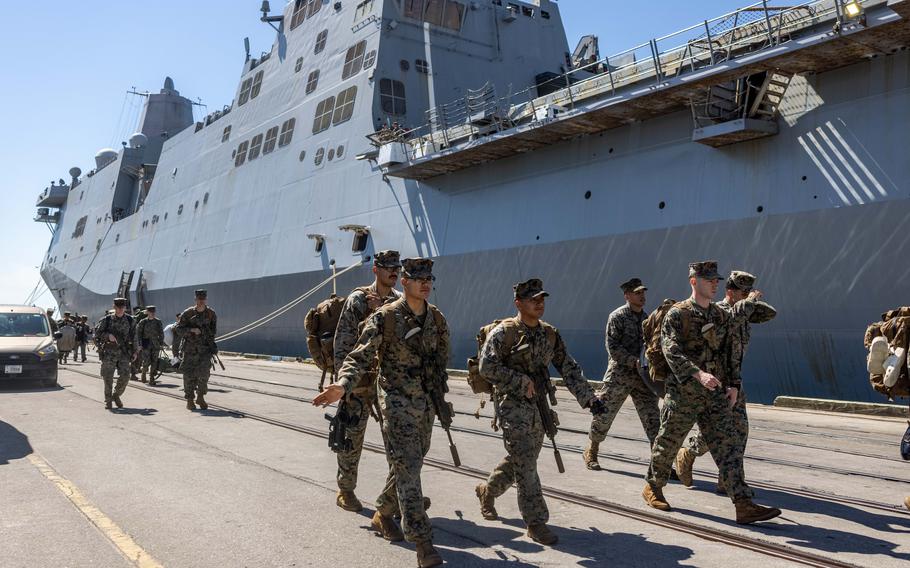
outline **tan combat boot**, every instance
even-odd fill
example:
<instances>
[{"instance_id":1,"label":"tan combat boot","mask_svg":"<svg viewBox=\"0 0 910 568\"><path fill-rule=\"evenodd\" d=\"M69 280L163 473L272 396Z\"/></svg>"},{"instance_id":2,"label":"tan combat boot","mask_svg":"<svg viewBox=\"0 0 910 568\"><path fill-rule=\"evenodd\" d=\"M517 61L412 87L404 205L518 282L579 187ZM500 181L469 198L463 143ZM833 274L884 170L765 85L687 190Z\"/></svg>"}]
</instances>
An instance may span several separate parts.
<instances>
[{"instance_id":1,"label":"tan combat boot","mask_svg":"<svg viewBox=\"0 0 910 568\"><path fill-rule=\"evenodd\" d=\"M495 508L495 498L491 495L487 484L482 482L475 487L475 492L480 502L481 513L484 519L489 520L498 520L498 514Z\"/></svg>"},{"instance_id":2,"label":"tan combat boot","mask_svg":"<svg viewBox=\"0 0 910 568\"><path fill-rule=\"evenodd\" d=\"M198 391L196 398L196 403L199 407L199 408L203 410L207 410L208 409L208 405L204 398L203 393L199 392Z\"/></svg>"},{"instance_id":3,"label":"tan combat boot","mask_svg":"<svg viewBox=\"0 0 910 568\"><path fill-rule=\"evenodd\" d=\"M588 470L600 471L601 467L598 461L599 443L593 440L589 440L589 444L583 453L583 459Z\"/></svg>"},{"instance_id":4,"label":"tan combat boot","mask_svg":"<svg viewBox=\"0 0 910 568\"><path fill-rule=\"evenodd\" d=\"M527 534L531 539L540 544L547 545L555 545L558 541L558 537L550 530L546 524L542 523L537 523L528 526Z\"/></svg>"},{"instance_id":5,"label":"tan combat boot","mask_svg":"<svg viewBox=\"0 0 910 568\"><path fill-rule=\"evenodd\" d=\"M187 398L186 401L186 408L189 410L194 411L196 408L192 398Z\"/></svg>"},{"instance_id":6,"label":"tan combat boot","mask_svg":"<svg viewBox=\"0 0 910 568\"><path fill-rule=\"evenodd\" d=\"M146 371L142 371L140 380L142 383L146 383L147 381Z\"/></svg>"},{"instance_id":7,"label":"tan combat boot","mask_svg":"<svg viewBox=\"0 0 910 568\"><path fill-rule=\"evenodd\" d=\"M373 516L371 522L371 528L382 536L386 540L390 542L400 542L404 540L404 536L401 530L392 518L392 517L383 515L377 510Z\"/></svg>"},{"instance_id":8,"label":"tan combat boot","mask_svg":"<svg viewBox=\"0 0 910 568\"><path fill-rule=\"evenodd\" d=\"M428 540L416 543L416 547L418 566L420 568L428 568L441 565L444 563L438 551L433 546L431 541Z\"/></svg>"},{"instance_id":9,"label":"tan combat boot","mask_svg":"<svg viewBox=\"0 0 910 568\"><path fill-rule=\"evenodd\" d=\"M362 504L356 496L353 491L338 490L336 497L336 505L344 510L352 512L360 512L363 508Z\"/></svg>"},{"instance_id":10,"label":"tan combat boot","mask_svg":"<svg viewBox=\"0 0 910 568\"><path fill-rule=\"evenodd\" d=\"M112 402L110 399L106 399L105 404L105 408L110 410L111 408L112 410Z\"/></svg>"},{"instance_id":11,"label":"tan combat boot","mask_svg":"<svg viewBox=\"0 0 910 568\"><path fill-rule=\"evenodd\" d=\"M695 453L691 452L688 448L682 447L678 452L675 461L675 470L679 480L684 486L689 487L693 486L693 467L696 457Z\"/></svg>"},{"instance_id":12,"label":"tan combat boot","mask_svg":"<svg viewBox=\"0 0 910 568\"><path fill-rule=\"evenodd\" d=\"M743 498L734 501L736 513L736 522L739 524L748 524L756 522L768 520L781 515L781 510L777 508L760 506L756 504L749 498Z\"/></svg>"},{"instance_id":13,"label":"tan combat boot","mask_svg":"<svg viewBox=\"0 0 910 568\"><path fill-rule=\"evenodd\" d=\"M650 483L646 483L642 493L643 498L648 505L654 508L664 511L670 511L671 507L664 497L662 492L662 488L655 488Z\"/></svg>"},{"instance_id":14,"label":"tan combat boot","mask_svg":"<svg viewBox=\"0 0 910 568\"><path fill-rule=\"evenodd\" d=\"M117 408L123 408L123 404L119 396L120 395L113 395L112 399Z\"/></svg>"}]
</instances>

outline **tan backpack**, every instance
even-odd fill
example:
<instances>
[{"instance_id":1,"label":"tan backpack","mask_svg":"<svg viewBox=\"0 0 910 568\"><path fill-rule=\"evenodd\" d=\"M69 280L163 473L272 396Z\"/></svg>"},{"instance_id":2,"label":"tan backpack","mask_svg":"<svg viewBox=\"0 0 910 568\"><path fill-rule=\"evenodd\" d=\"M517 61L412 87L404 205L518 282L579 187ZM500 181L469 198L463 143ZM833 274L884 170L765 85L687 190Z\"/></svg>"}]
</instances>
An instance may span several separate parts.
<instances>
[{"instance_id":1,"label":"tan backpack","mask_svg":"<svg viewBox=\"0 0 910 568\"><path fill-rule=\"evenodd\" d=\"M334 371L334 335L346 298L333 295L308 311L304 320L304 326L308 333L307 340L307 346L314 361L320 369Z\"/></svg>"},{"instance_id":2,"label":"tan backpack","mask_svg":"<svg viewBox=\"0 0 910 568\"><path fill-rule=\"evenodd\" d=\"M910 326L910 308L899 308L883 314L883 321L875 322L868 326L864 336L864 345L867 351L875 337L882 336L887 340L891 348L901 347L908 348L908 342L906 326ZM886 396L891 400L898 397L910 397L910 375L905 364L896 383L891 387L885 386L883 374L869 374L870 384L874 390Z\"/></svg>"},{"instance_id":3,"label":"tan backpack","mask_svg":"<svg viewBox=\"0 0 910 568\"><path fill-rule=\"evenodd\" d=\"M664 381L671 376L672 372L664 356L661 345L661 330L664 319L671 308L678 304L674 299L665 299L658 308L651 312L642 324L643 338L645 346L645 356L648 363L649 375L652 381ZM683 309L683 319L684 335L687 331L689 320L688 313Z\"/></svg>"},{"instance_id":4,"label":"tan backpack","mask_svg":"<svg viewBox=\"0 0 910 568\"><path fill-rule=\"evenodd\" d=\"M475 394L493 394L493 388L490 382L479 373L479 361L484 344L492 330L501 323L504 328L503 351L510 354L519 339L520 325L517 317L498 319L481 327L476 337L477 343L477 355L467 359L467 367L468 373L467 382ZM555 348L556 340L556 330L551 325L541 322L547 332L547 339L551 348Z\"/></svg>"}]
</instances>

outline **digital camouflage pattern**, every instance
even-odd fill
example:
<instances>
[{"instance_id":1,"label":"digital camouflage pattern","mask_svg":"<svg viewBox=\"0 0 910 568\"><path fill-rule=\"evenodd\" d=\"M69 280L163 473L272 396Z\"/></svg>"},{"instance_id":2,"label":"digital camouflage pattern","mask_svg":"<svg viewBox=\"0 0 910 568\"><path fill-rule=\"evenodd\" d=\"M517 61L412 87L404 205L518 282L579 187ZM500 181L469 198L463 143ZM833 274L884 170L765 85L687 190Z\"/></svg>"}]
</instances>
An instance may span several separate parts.
<instances>
[{"instance_id":1,"label":"digital camouflage pattern","mask_svg":"<svg viewBox=\"0 0 910 568\"><path fill-rule=\"evenodd\" d=\"M218 351L214 340L217 329L217 316L214 310L208 306L201 312L196 310L195 306L191 306L182 312L178 320L177 330L181 339L179 350L181 359L180 370L183 376L185 399L194 399L195 393L207 394L207 386L211 368L211 356ZM194 333L192 329L199 329L200 333Z\"/></svg>"},{"instance_id":2,"label":"digital camouflage pattern","mask_svg":"<svg viewBox=\"0 0 910 568\"><path fill-rule=\"evenodd\" d=\"M130 364L133 358L135 350L134 342L135 326L133 318L126 313L122 316L108 315L101 319L96 327L94 334L99 350L99 356L101 360L101 368L100 372L104 383L104 394L106 403L111 401L114 396L118 397L124 393L131 376ZM117 338L117 345L108 341L108 334L112 335ZM118 375L115 387L113 381L115 369Z\"/></svg>"},{"instance_id":3,"label":"digital camouflage pattern","mask_svg":"<svg viewBox=\"0 0 910 568\"><path fill-rule=\"evenodd\" d=\"M658 398L644 382L640 373L639 360L644 345L642 323L647 316L644 311L637 313L627 304L611 312L606 327L606 346L609 356L609 361L604 380L604 385L598 394L605 405L606 411L593 417L589 438L598 444L605 439L614 420L626 399L631 396L640 420L650 442L653 443L660 426L660 415ZM630 286L630 290L641 286L641 281L636 278L624 284Z\"/></svg>"},{"instance_id":4,"label":"digital camouflage pattern","mask_svg":"<svg viewBox=\"0 0 910 568\"><path fill-rule=\"evenodd\" d=\"M746 397L742 384L741 370L744 357L751 338L751 324L760 324L769 321L775 317L778 312L769 304L762 301L753 301L754 306L749 316L736 323L731 323L730 344L730 371L740 385L738 399L733 409L735 429L730 434L744 456L748 438L749 426L746 405ZM708 444L698 430L689 439L687 448L698 456L704 455L708 450ZM730 278L739 278L742 285L751 285L756 279L749 274L734 271ZM725 298L716 305L728 312L732 319L735 315L734 306Z\"/></svg>"},{"instance_id":5,"label":"digital camouflage pattern","mask_svg":"<svg viewBox=\"0 0 910 568\"><path fill-rule=\"evenodd\" d=\"M746 300L738 303L732 315L712 301L707 308L702 308L690 298L670 309L664 320L661 333L663 350L674 376L667 381L665 398L658 435L652 446L651 462L646 479L654 487L661 488L667 484L672 464L682 443L694 424L698 424L720 472L720 478L731 499L751 498L753 492L744 482L743 456L732 432L735 431L734 416L725 397L725 386L739 386L730 369L731 356L730 337L736 326L754 310L754 301ZM711 373L720 381L722 386L710 391L691 375L699 370ZM684 334L682 310L687 311L688 325Z\"/></svg>"},{"instance_id":6,"label":"digital camouflage pattern","mask_svg":"<svg viewBox=\"0 0 910 568\"><path fill-rule=\"evenodd\" d=\"M410 542L430 541L432 535L431 524L425 511L420 475L424 457L429 450L435 413L431 400L423 386L425 378L441 372L443 381L450 348L448 325L440 312L429 303L423 316L417 317L402 297L401 298L384 306L369 317L354 348L345 359L339 373L338 384L345 388L345 394L351 394L361 376L372 370L378 357L378 393L388 454L393 469L398 496L398 507L388 498L390 491L385 491L375 506L382 515L391 515L400 508L404 536ZM392 329L386 329L386 313L391 313Z\"/></svg>"},{"instance_id":7,"label":"digital camouflage pattern","mask_svg":"<svg viewBox=\"0 0 910 568\"><path fill-rule=\"evenodd\" d=\"M140 352L139 359L139 366L142 373L146 373L164 345L164 328L163 323L160 319L144 318L136 324L136 334L135 343Z\"/></svg>"},{"instance_id":8,"label":"digital camouflage pattern","mask_svg":"<svg viewBox=\"0 0 910 568\"><path fill-rule=\"evenodd\" d=\"M515 346L505 345L506 330L502 322L491 331L482 349L479 363L481 375L494 386L494 396L498 399L503 440L507 454L487 478L487 489L493 497L501 497L514 483L517 488L519 508L523 519L528 525L546 523L550 516L543 497L537 467L537 462L545 435L538 409L534 401L525 397L532 367L548 370L551 363L556 367L569 390L582 407L588 407L594 399L594 394L577 363L567 352L564 342L556 329L543 322L532 329L518 320L519 333ZM555 333L555 341L552 347L548 338L547 326ZM530 346L516 353L515 347L526 344Z\"/></svg>"},{"instance_id":9,"label":"digital camouflage pattern","mask_svg":"<svg viewBox=\"0 0 910 568\"><path fill-rule=\"evenodd\" d=\"M339 489L343 491L352 491L356 488L359 462L361 457L365 432L370 415L370 409L376 403L375 368L361 376L349 399L349 409L354 412L360 411L357 424L346 428L347 434L352 443L352 449L347 452L337 452L338 468L336 478ZM347 297L339 319L334 338L334 353L335 369L341 369L346 357L353 349L360 335L361 324L375 311L371 308L367 299L368 294L376 295L377 291L375 282L369 287L356 289ZM393 472L390 464L386 487L382 495L378 500L397 504ZM383 298L383 305L396 300L402 295L392 288L389 295Z\"/></svg>"}]
</instances>

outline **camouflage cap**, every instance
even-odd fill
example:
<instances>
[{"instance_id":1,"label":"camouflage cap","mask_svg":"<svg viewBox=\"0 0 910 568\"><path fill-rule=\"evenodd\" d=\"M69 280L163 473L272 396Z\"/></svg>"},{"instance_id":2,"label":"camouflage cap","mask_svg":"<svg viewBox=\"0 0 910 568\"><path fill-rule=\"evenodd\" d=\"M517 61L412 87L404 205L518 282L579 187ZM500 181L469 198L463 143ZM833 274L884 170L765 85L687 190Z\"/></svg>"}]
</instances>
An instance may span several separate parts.
<instances>
[{"instance_id":1,"label":"camouflage cap","mask_svg":"<svg viewBox=\"0 0 910 568\"><path fill-rule=\"evenodd\" d=\"M81 320L85 321L88 320L88 316L86 315L82 315L81 318Z\"/></svg>"},{"instance_id":2,"label":"camouflage cap","mask_svg":"<svg viewBox=\"0 0 910 568\"><path fill-rule=\"evenodd\" d=\"M64 316L68 316L72 315L71 312L67 311L64 311Z\"/></svg>"},{"instance_id":3,"label":"camouflage cap","mask_svg":"<svg viewBox=\"0 0 910 568\"><path fill-rule=\"evenodd\" d=\"M543 288L543 283L541 279L533 278L523 282L513 285L514 297L517 299L529 299L537 297L541 295L545 297L550 295Z\"/></svg>"},{"instance_id":4,"label":"camouflage cap","mask_svg":"<svg viewBox=\"0 0 910 568\"><path fill-rule=\"evenodd\" d=\"M727 286L736 289L748 292L751 291L756 280L755 276L749 273L742 271L732 271L727 281Z\"/></svg>"},{"instance_id":5,"label":"camouflage cap","mask_svg":"<svg viewBox=\"0 0 910 568\"><path fill-rule=\"evenodd\" d=\"M403 260L403 276L404 276L410 279L424 279L435 280L435 278L432 274L433 261L431 259L423 258L409 258Z\"/></svg>"},{"instance_id":6,"label":"camouflage cap","mask_svg":"<svg viewBox=\"0 0 910 568\"><path fill-rule=\"evenodd\" d=\"M374 259L374 265L385 268L400 268L402 265L400 259L400 252L393 250L384 250L375 254Z\"/></svg>"},{"instance_id":7,"label":"camouflage cap","mask_svg":"<svg viewBox=\"0 0 910 568\"><path fill-rule=\"evenodd\" d=\"M156 312L156 306L152 305L150 305L145 307L146 312Z\"/></svg>"},{"instance_id":8,"label":"camouflage cap","mask_svg":"<svg viewBox=\"0 0 910 568\"><path fill-rule=\"evenodd\" d=\"M715 279L721 279L722 277L718 272L718 265L717 261L700 261L700 262L689 263L689 277L695 277L708 280Z\"/></svg>"},{"instance_id":9,"label":"camouflage cap","mask_svg":"<svg viewBox=\"0 0 910 568\"><path fill-rule=\"evenodd\" d=\"M116 306L121 306L125 307L128 303L127 298L118 297L113 300L113 305Z\"/></svg>"},{"instance_id":10,"label":"camouflage cap","mask_svg":"<svg viewBox=\"0 0 910 568\"><path fill-rule=\"evenodd\" d=\"M639 278L632 278L620 285L621 290L625 293L634 292L646 291L647 289Z\"/></svg>"},{"instance_id":11,"label":"camouflage cap","mask_svg":"<svg viewBox=\"0 0 910 568\"><path fill-rule=\"evenodd\" d=\"M207 290L205 289L196 289L194 293L196 298L204 299L207 298Z\"/></svg>"}]
</instances>

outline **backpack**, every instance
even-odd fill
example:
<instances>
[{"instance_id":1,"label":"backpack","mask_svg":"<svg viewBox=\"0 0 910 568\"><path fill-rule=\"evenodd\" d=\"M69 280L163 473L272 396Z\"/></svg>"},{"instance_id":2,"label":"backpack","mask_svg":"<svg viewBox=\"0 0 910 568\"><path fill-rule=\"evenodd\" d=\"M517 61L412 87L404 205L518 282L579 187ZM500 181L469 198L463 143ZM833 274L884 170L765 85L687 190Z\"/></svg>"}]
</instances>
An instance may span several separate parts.
<instances>
[{"instance_id":1,"label":"backpack","mask_svg":"<svg viewBox=\"0 0 910 568\"><path fill-rule=\"evenodd\" d=\"M875 322L868 326L864 336L864 347L868 350L874 338L880 336L884 337L888 342L893 354L893 348L902 347L907 348L906 341L906 329L900 329L906 326L910 326L910 308L899 308L883 314L883 321ZM898 380L891 388L884 385L884 377L880 374L869 374L869 380L870 384L874 390L886 396L891 400L898 397L905 397L910 396L910 376L906 364L901 370ZM898 345L897 342L903 342L903 345Z\"/></svg>"},{"instance_id":2,"label":"backpack","mask_svg":"<svg viewBox=\"0 0 910 568\"><path fill-rule=\"evenodd\" d=\"M346 299L333 294L328 298L309 310L304 319L304 326L308 333L307 340L307 346L314 361L321 370L334 370L334 334Z\"/></svg>"},{"instance_id":3,"label":"backpack","mask_svg":"<svg viewBox=\"0 0 910 568\"><path fill-rule=\"evenodd\" d=\"M477 355L467 359L468 376L467 381L472 390L476 394L493 394L492 384L480 374L479 361L484 344L492 330L500 324L504 327L504 336L503 345L504 351L511 353L519 338L520 324L517 317L498 319L481 327L476 337L477 343ZM540 322L547 334L547 340L551 348L555 348L556 340L556 329L544 322Z\"/></svg>"},{"instance_id":4,"label":"backpack","mask_svg":"<svg viewBox=\"0 0 910 568\"><path fill-rule=\"evenodd\" d=\"M643 338L645 346L645 356L648 363L649 375L652 381L664 381L673 374L663 354L661 344L661 328L666 315L670 309L678 303L672 299L665 299L660 306L650 313L642 323ZM684 316L683 321L684 329L688 327L688 317Z\"/></svg>"}]
</instances>

